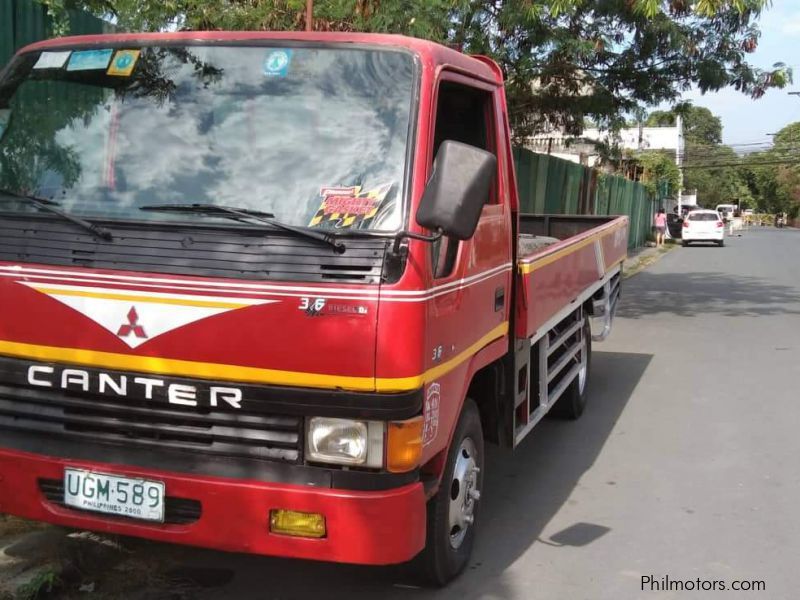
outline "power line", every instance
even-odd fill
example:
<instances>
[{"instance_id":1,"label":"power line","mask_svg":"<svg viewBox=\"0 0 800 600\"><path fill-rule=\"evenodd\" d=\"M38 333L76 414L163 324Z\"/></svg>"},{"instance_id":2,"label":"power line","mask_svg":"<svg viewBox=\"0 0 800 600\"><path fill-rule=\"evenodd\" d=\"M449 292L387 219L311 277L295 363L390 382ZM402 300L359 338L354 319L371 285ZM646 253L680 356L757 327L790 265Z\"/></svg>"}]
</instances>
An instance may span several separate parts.
<instances>
[{"instance_id":1,"label":"power line","mask_svg":"<svg viewBox=\"0 0 800 600\"><path fill-rule=\"evenodd\" d=\"M752 159L753 154L747 155L743 157L736 156L732 157L726 154L699 153L683 154L677 153L675 156L688 162L697 161L720 160L740 161L745 162ZM768 153L758 153L754 158L757 160L770 160L779 158L796 157L800 151L800 147L797 147L777 152L771 151Z\"/></svg>"},{"instance_id":2,"label":"power line","mask_svg":"<svg viewBox=\"0 0 800 600\"><path fill-rule=\"evenodd\" d=\"M752 163L733 162L723 163L717 163L690 165L684 165L678 168L683 170L728 168L737 167L745 167L747 168L763 166L784 165L800 165L800 155L798 158L794 160L761 161Z\"/></svg>"}]
</instances>

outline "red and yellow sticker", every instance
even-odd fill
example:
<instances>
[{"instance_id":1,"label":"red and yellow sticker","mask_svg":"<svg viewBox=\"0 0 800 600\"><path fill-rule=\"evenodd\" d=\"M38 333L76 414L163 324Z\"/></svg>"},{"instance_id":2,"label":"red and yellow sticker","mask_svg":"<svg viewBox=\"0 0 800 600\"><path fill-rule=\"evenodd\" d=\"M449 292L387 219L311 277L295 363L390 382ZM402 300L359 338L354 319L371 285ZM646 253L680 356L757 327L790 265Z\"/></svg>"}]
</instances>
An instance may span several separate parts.
<instances>
[{"instance_id":1,"label":"red and yellow sticker","mask_svg":"<svg viewBox=\"0 0 800 600\"><path fill-rule=\"evenodd\" d=\"M329 228L356 228L375 217L379 209L391 190L392 184L388 183L365 192L361 192L361 186L338 187L324 187L320 190L320 194L323 198L319 208L309 224L310 227Z\"/></svg>"}]
</instances>

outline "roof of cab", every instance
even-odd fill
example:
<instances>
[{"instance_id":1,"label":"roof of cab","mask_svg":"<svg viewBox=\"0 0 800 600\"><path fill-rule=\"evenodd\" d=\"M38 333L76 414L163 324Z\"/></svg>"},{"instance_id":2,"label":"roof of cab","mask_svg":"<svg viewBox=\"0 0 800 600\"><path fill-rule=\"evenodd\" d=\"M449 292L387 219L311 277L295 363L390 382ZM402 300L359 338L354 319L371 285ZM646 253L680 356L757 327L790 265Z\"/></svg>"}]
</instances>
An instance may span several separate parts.
<instances>
[{"instance_id":1,"label":"roof of cab","mask_svg":"<svg viewBox=\"0 0 800 600\"><path fill-rule=\"evenodd\" d=\"M497 64L484 57L473 57L430 41L399 35L385 34L324 32L207 31L189 31L169 33L136 33L91 35L57 38L35 43L21 49L20 53L65 47L82 46L98 46L124 43L154 45L160 42L211 42L216 43L258 41L287 41L343 44L382 45L408 49L419 55L424 64L429 67L449 66L469 73L482 79L502 84L503 79L501 70Z\"/></svg>"}]
</instances>

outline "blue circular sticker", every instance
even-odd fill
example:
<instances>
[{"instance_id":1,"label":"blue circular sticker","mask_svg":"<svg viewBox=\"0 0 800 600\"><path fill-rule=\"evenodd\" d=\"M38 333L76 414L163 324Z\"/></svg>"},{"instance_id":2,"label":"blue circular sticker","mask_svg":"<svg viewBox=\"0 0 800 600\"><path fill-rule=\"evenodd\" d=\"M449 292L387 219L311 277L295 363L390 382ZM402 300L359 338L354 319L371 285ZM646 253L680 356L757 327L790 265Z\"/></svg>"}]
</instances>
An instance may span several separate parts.
<instances>
[{"instance_id":1,"label":"blue circular sticker","mask_svg":"<svg viewBox=\"0 0 800 600\"><path fill-rule=\"evenodd\" d=\"M123 70L127 68L132 64L133 58L128 54L123 54L117 58L115 62L115 67L118 69Z\"/></svg>"},{"instance_id":2,"label":"blue circular sticker","mask_svg":"<svg viewBox=\"0 0 800 600\"><path fill-rule=\"evenodd\" d=\"M287 74L291 59L291 50L277 50L270 52L265 60L263 67L265 75L270 76L277 76L281 77Z\"/></svg>"}]
</instances>

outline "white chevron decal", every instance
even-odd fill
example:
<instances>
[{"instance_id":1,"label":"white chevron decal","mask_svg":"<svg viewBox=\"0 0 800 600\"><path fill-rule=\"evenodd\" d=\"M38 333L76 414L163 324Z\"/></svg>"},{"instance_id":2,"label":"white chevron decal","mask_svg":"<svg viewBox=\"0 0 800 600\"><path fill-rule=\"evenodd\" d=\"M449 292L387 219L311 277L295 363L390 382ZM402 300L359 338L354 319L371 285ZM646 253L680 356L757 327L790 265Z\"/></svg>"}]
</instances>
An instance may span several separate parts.
<instances>
[{"instance_id":1,"label":"white chevron decal","mask_svg":"<svg viewBox=\"0 0 800 600\"><path fill-rule=\"evenodd\" d=\"M278 300L161 293L55 284L40 282L18 282L64 304L95 322L120 339L130 347L135 348L165 333L209 317L245 307L274 303Z\"/></svg>"}]
</instances>

